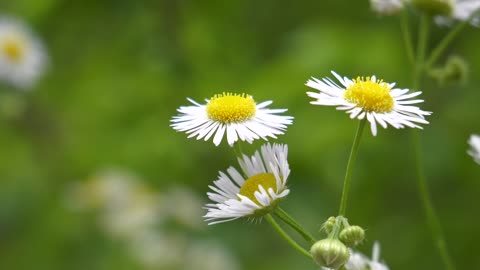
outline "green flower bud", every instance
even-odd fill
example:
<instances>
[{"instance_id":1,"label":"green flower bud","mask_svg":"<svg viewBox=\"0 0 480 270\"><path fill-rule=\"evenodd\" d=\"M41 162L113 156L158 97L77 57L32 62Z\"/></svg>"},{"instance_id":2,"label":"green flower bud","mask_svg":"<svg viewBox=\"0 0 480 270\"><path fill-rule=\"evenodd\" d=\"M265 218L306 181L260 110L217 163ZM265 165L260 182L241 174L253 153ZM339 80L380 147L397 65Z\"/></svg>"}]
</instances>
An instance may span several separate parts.
<instances>
[{"instance_id":1,"label":"green flower bud","mask_svg":"<svg viewBox=\"0 0 480 270\"><path fill-rule=\"evenodd\" d=\"M413 5L418 9L423 12L430 15L434 16L437 15L441 15L448 16L452 14L454 6L454 1L456 0L412 0Z\"/></svg>"},{"instance_id":2,"label":"green flower bud","mask_svg":"<svg viewBox=\"0 0 480 270\"><path fill-rule=\"evenodd\" d=\"M462 58L458 56L450 56L447 61L443 67L433 68L435 69L430 70L429 75L438 81L438 83L442 86L454 84L464 84L467 80L469 70L467 62Z\"/></svg>"},{"instance_id":3,"label":"green flower bud","mask_svg":"<svg viewBox=\"0 0 480 270\"><path fill-rule=\"evenodd\" d=\"M359 244L364 241L365 235L365 231L359 226L353 225L355 226L350 226L346 228L341 231L339 236L340 240L348 246L353 247Z\"/></svg>"},{"instance_id":4,"label":"green flower bud","mask_svg":"<svg viewBox=\"0 0 480 270\"><path fill-rule=\"evenodd\" d=\"M329 238L318 241L311 247L310 251L316 263L321 266L334 269L338 269L346 263L350 257L350 253L348 249L340 240L336 239L331 239Z\"/></svg>"},{"instance_id":5,"label":"green flower bud","mask_svg":"<svg viewBox=\"0 0 480 270\"><path fill-rule=\"evenodd\" d=\"M330 216L324 224L323 223L322 230L323 230L328 234L330 234L332 231L336 223L336 219L334 216Z\"/></svg>"}]
</instances>

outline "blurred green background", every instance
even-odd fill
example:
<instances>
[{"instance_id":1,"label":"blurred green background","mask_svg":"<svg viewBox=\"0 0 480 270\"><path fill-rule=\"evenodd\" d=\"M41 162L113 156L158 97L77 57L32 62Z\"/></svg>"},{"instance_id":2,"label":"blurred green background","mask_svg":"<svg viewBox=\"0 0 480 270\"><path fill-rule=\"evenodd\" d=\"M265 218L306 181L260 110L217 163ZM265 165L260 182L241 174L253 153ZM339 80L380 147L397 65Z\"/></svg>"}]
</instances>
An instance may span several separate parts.
<instances>
[{"instance_id":1,"label":"blurred green background","mask_svg":"<svg viewBox=\"0 0 480 270\"><path fill-rule=\"evenodd\" d=\"M25 20L44 41L51 58L48 71L31 92L18 94L26 105L25 112L18 116L1 115L0 128L0 269L116 269L169 269L164 267L144 266L128 253L127 244L106 235L98 223L98 213L72 211L68 205L69 189L74 181L85 181L103 170L114 167L133 173L150 192L164 194L174 185L189 189L200 198L197 218L203 215L202 204L206 202L207 185L216 178L218 171L236 164L233 153L226 144L216 147L210 142L192 140L170 128L169 121L180 105L187 105L186 96L200 101L222 91L248 92L258 101L274 100L273 108L289 108L289 114L295 117L294 123L278 141L289 145L289 159L292 172L289 180L291 193L282 206L311 231L316 233L326 218L337 213L344 171L356 125L347 115L330 108L309 105L305 83L308 78L330 76L330 69L349 77L374 74L403 88L411 87L411 73L404 49L397 17L383 18L371 13L368 1L190 1L186 0L132 1L5 0L0 2L0 12ZM466 154L467 140L471 133L480 133L480 90L480 29L467 27L448 52L465 57L470 67L467 84L439 86L434 80L426 80L423 85L425 103L421 108L434 112L422 134L426 171L431 192L446 235L449 249L459 269L474 269L477 264L480 220L476 209L480 204L480 167ZM354 172L348 215L350 221L367 229L367 242L359 249L370 256L373 241L380 240L382 247L382 257L392 269L442 269L440 258L433 246L418 197L408 130L380 129L377 138L365 133ZM168 225L168 232L186 232L190 238L219 243L234 259L238 269L318 269L294 251L264 222L256 225L246 221L236 221L190 231L175 223ZM448 28L433 27L432 45L447 33ZM174 199L162 200L163 208L177 209ZM257 142L245 149L251 153L264 142ZM180 254L186 262L193 258L187 254Z\"/></svg>"}]
</instances>

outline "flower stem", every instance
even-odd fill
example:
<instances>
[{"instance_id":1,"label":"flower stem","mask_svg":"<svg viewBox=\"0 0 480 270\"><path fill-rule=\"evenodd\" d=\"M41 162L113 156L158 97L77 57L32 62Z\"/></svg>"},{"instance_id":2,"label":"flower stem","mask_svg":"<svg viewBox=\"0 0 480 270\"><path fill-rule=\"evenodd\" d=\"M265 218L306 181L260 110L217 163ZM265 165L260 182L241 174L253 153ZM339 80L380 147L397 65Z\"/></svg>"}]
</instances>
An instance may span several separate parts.
<instances>
[{"instance_id":1,"label":"flower stem","mask_svg":"<svg viewBox=\"0 0 480 270\"><path fill-rule=\"evenodd\" d=\"M427 182L423 168L422 163L423 157L422 157L420 136L417 130L412 130L412 142L414 149L416 168L416 172L417 176L419 193L423 206L426 215L427 223L430 228L432 236L435 242L435 245L439 252L444 264L446 269L451 270L455 269L451 258L447 249L446 243L439 219L434 208L430 194L428 189Z\"/></svg>"},{"instance_id":2,"label":"flower stem","mask_svg":"<svg viewBox=\"0 0 480 270\"><path fill-rule=\"evenodd\" d=\"M272 214L268 214L264 216L266 219L279 234L296 250L302 254L310 259L313 259L312 255L308 251L303 248L292 239L280 226L274 219L271 215Z\"/></svg>"},{"instance_id":3,"label":"flower stem","mask_svg":"<svg viewBox=\"0 0 480 270\"><path fill-rule=\"evenodd\" d=\"M359 145L364 128L367 120L365 118L359 122L358 126L348 161L347 167L345 175L343 188L340 206L339 215L344 216L346 212L346 208L347 204L348 194L350 186L352 170L356 157L358 150Z\"/></svg>"},{"instance_id":4,"label":"flower stem","mask_svg":"<svg viewBox=\"0 0 480 270\"><path fill-rule=\"evenodd\" d=\"M447 249L445 240L438 217L435 211L428 188L426 177L423 168L423 161L420 136L417 130L412 129L412 143L416 168L417 180L418 181L417 186L419 190L419 195L425 212L427 223L430 229L436 247L442 259L446 269L450 270L454 270L455 268ZM423 15L421 19L417 57L417 61L414 67L414 79L413 84L415 89L419 88L421 81L421 77L424 73L426 66L428 69L428 63L425 67L425 59L426 45L428 37L428 22L424 22L431 19L429 18L431 17ZM444 49L439 49L438 54L434 51L431 55L429 61L434 60L432 64ZM436 49L440 48L444 45L439 45ZM445 43L445 47L450 41ZM454 34L451 38L453 39Z\"/></svg>"},{"instance_id":5,"label":"flower stem","mask_svg":"<svg viewBox=\"0 0 480 270\"><path fill-rule=\"evenodd\" d=\"M233 148L236 156L238 157L236 158L242 158L243 152L242 153L242 148L240 142L241 141L238 141L233 144Z\"/></svg>"},{"instance_id":6,"label":"flower stem","mask_svg":"<svg viewBox=\"0 0 480 270\"><path fill-rule=\"evenodd\" d=\"M290 226L296 231L307 241L312 244L316 242L315 238L309 233L298 223L285 211L279 207L278 206L275 210L274 214L283 221Z\"/></svg>"},{"instance_id":7,"label":"flower stem","mask_svg":"<svg viewBox=\"0 0 480 270\"><path fill-rule=\"evenodd\" d=\"M432 52L426 62L426 67L429 68L434 65L440 56L441 56L448 46L454 39L470 22L472 18L476 16L480 13L480 9L476 10L478 11L472 12L472 13L468 19L464 20L456 25L442 40Z\"/></svg>"},{"instance_id":8,"label":"flower stem","mask_svg":"<svg viewBox=\"0 0 480 270\"><path fill-rule=\"evenodd\" d=\"M408 12L406 9L402 12L401 23L401 28L405 45L405 47L407 51L407 56L411 64L414 65L415 63L415 59L413 45L409 22Z\"/></svg>"},{"instance_id":9,"label":"flower stem","mask_svg":"<svg viewBox=\"0 0 480 270\"><path fill-rule=\"evenodd\" d=\"M414 82L414 89L418 88L421 81L422 75L425 69L425 58L429 32L431 16L423 15L420 18L420 22L418 34L417 47L417 55L416 62L414 68L413 80Z\"/></svg>"}]
</instances>

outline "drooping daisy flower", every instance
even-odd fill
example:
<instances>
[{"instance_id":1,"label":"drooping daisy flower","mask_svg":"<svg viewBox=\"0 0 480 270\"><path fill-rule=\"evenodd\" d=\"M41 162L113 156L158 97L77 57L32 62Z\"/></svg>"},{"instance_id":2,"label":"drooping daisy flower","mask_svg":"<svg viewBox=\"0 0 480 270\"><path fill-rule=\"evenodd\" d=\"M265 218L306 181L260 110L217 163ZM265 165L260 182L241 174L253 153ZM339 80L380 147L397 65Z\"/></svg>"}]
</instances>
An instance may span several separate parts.
<instances>
[{"instance_id":1,"label":"drooping daisy flower","mask_svg":"<svg viewBox=\"0 0 480 270\"><path fill-rule=\"evenodd\" d=\"M233 166L227 169L228 174L220 172L219 177L210 188L213 192L206 193L210 199L215 203L206 204L207 213L204 217L209 224L213 224L230 221L243 217L253 218L260 217L268 213L274 209L280 200L289 194L286 184L290 171L287 159L288 149L287 145L277 144L266 144L261 147L261 152L256 151L254 155L250 157L243 155L243 158L238 159L240 165L246 177L243 177Z\"/></svg>"},{"instance_id":2,"label":"drooping daisy flower","mask_svg":"<svg viewBox=\"0 0 480 270\"><path fill-rule=\"evenodd\" d=\"M368 257L358 252L352 251L351 252L349 260L345 265L346 270L389 270L388 266L380 261L380 246L378 242L375 242L373 248L372 253L372 257L371 261ZM323 268L324 270L328 270L328 268Z\"/></svg>"},{"instance_id":3,"label":"drooping daisy flower","mask_svg":"<svg viewBox=\"0 0 480 270\"><path fill-rule=\"evenodd\" d=\"M452 9L449 16L436 16L435 20L438 24L445 25L451 25L453 20L465 21L470 19L470 23L476 27L480 27L480 0L457 0L452 2Z\"/></svg>"},{"instance_id":4,"label":"drooping daisy flower","mask_svg":"<svg viewBox=\"0 0 480 270\"><path fill-rule=\"evenodd\" d=\"M265 140L269 137L276 138L276 135L283 134L288 125L292 124L292 116L275 115L284 112L288 109L268 109L267 107L273 101L266 101L259 104L256 104L252 96L244 94L221 93L213 96L210 100L206 99L207 105L200 104L191 99L187 99L196 106L182 106L177 111L182 114L173 117L171 126L178 131L185 131L191 137L197 137L198 140L203 138L206 141L213 136L213 142L217 147L226 133L228 144L233 145L238 139L252 143L253 140L261 138Z\"/></svg>"},{"instance_id":5,"label":"drooping daisy flower","mask_svg":"<svg viewBox=\"0 0 480 270\"><path fill-rule=\"evenodd\" d=\"M471 148L471 149L467 151L468 154L472 156L476 163L480 164L480 136L478 135L472 134L468 142L470 144Z\"/></svg>"},{"instance_id":6,"label":"drooping daisy flower","mask_svg":"<svg viewBox=\"0 0 480 270\"><path fill-rule=\"evenodd\" d=\"M370 0L370 4L373 11L381 15L393 15L399 13L404 7L404 0Z\"/></svg>"},{"instance_id":7,"label":"drooping daisy flower","mask_svg":"<svg viewBox=\"0 0 480 270\"><path fill-rule=\"evenodd\" d=\"M375 137L377 133L377 123L386 128L388 124L398 129L406 126L413 128L423 128L416 123L429 124L423 117L432 113L420 110L418 107L409 105L423 102L423 100L417 99L411 100L411 98L418 96L421 92L408 93L409 89L404 89L394 88L395 83L387 83L377 79L375 76L365 78L361 77L351 80L346 77L342 77L333 71L332 73L342 85L340 86L334 82L329 78L324 78L320 80L313 78L307 81L306 85L320 91L319 93L315 92L306 92L309 96L316 99L310 103L315 105L336 106L338 110L345 110L350 116L350 118L364 119L366 117L370 124L372 133Z\"/></svg>"},{"instance_id":8,"label":"drooping daisy flower","mask_svg":"<svg viewBox=\"0 0 480 270\"><path fill-rule=\"evenodd\" d=\"M0 18L0 79L18 88L24 89L30 87L39 77L45 71L46 59L46 53L42 44L34 34L30 32L28 28L20 22L10 18Z\"/></svg>"}]
</instances>

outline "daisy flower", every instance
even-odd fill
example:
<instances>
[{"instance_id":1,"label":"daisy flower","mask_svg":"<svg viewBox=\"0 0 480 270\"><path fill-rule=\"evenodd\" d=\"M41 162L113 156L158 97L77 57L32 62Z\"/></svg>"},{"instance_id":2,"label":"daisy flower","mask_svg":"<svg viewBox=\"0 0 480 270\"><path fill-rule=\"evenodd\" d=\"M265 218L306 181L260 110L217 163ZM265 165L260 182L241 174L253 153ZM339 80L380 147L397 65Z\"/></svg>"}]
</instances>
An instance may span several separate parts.
<instances>
[{"instance_id":1,"label":"daisy flower","mask_svg":"<svg viewBox=\"0 0 480 270\"><path fill-rule=\"evenodd\" d=\"M373 11L379 14L384 15L393 15L399 13L404 7L404 0L370 0L370 4Z\"/></svg>"},{"instance_id":2,"label":"daisy flower","mask_svg":"<svg viewBox=\"0 0 480 270\"><path fill-rule=\"evenodd\" d=\"M256 139L261 138L265 140L269 137L276 138L276 135L284 134L284 130L292 123L293 116L276 115L287 111L287 109L268 109L267 107L273 101L267 101L257 104L254 100L252 96L244 94L221 93L213 96L210 100L206 100L207 104L200 104L191 99L187 99L195 106L182 106L177 111L181 114L172 118L172 126L175 130L185 132L191 137L195 137L207 141L213 136L213 143L218 146L226 133L228 145L232 146L238 139L251 143Z\"/></svg>"},{"instance_id":3,"label":"daisy flower","mask_svg":"<svg viewBox=\"0 0 480 270\"><path fill-rule=\"evenodd\" d=\"M290 171L287 159L288 149L287 145L277 144L265 144L261 148L260 154L257 150L254 155L250 157L243 155L243 158L238 159L240 166L244 173L245 177L233 167L228 168L226 173L220 171L218 179L209 187L213 192L206 193L210 199L215 203L206 204L207 213L204 217L209 225L233 220L244 217L253 218L261 217L273 210L282 198L286 197L289 193L286 184Z\"/></svg>"},{"instance_id":4,"label":"daisy flower","mask_svg":"<svg viewBox=\"0 0 480 270\"><path fill-rule=\"evenodd\" d=\"M45 70L46 56L42 43L37 38L26 26L19 22L10 18L0 18L0 79L18 88L27 88L34 84L34 83Z\"/></svg>"},{"instance_id":5,"label":"daisy flower","mask_svg":"<svg viewBox=\"0 0 480 270\"><path fill-rule=\"evenodd\" d=\"M407 126L413 128L423 128L417 124L429 124L423 117L431 114L431 112L421 111L418 107L409 105L423 102L423 100L417 99L410 99L421 94L421 92L408 93L409 89L404 89L394 88L395 83L387 83L382 80L378 80L375 76L364 78L359 76L355 79L343 78L333 71L332 73L342 85L340 86L334 82L329 78L324 78L320 80L313 78L307 81L306 85L312 88L319 90L321 92L306 92L309 96L316 99L310 103L315 105L336 106L338 110L345 110L352 118L362 119L366 118L370 123L372 135L376 136L377 132L377 122L384 128L390 125L398 129Z\"/></svg>"},{"instance_id":6,"label":"daisy flower","mask_svg":"<svg viewBox=\"0 0 480 270\"><path fill-rule=\"evenodd\" d=\"M468 154L472 156L476 163L480 164L480 136L478 135L472 134L468 142L470 144L471 148L471 149L467 151Z\"/></svg>"},{"instance_id":7,"label":"daisy flower","mask_svg":"<svg viewBox=\"0 0 480 270\"><path fill-rule=\"evenodd\" d=\"M475 26L480 27L480 0L457 0L452 2L452 9L449 16L436 16L435 21L439 24L448 25L452 24L452 20L457 20L462 21L471 20L470 23Z\"/></svg>"}]
</instances>

